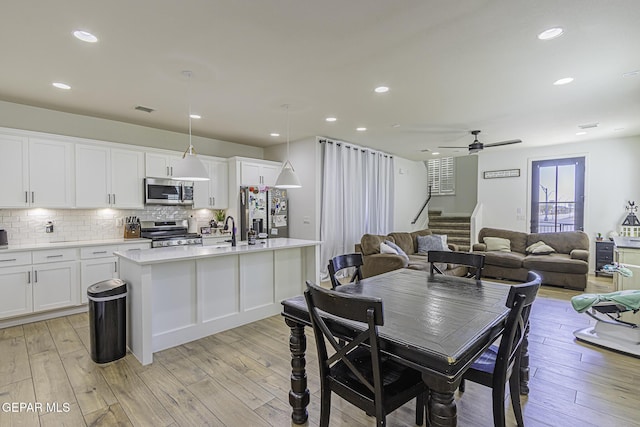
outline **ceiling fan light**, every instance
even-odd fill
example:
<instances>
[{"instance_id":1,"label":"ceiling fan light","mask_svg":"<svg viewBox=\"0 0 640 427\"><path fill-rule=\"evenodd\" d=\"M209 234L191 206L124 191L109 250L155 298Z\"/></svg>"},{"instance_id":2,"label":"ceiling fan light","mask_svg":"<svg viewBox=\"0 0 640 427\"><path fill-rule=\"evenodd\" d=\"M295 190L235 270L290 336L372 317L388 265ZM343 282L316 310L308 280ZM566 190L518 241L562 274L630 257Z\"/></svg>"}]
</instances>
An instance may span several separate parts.
<instances>
[{"instance_id":1,"label":"ceiling fan light","mask_svg":"<svg viewBox=\"0 0 640 427\"><path fill-rule=\"evenodd\" d=\"M285 189L290 188L301 188L302 186L300 181L291 164L288 159L283 166L281 171L276 181L275 186L277 188L281 188Z\"/></svg>"}]
</instances>

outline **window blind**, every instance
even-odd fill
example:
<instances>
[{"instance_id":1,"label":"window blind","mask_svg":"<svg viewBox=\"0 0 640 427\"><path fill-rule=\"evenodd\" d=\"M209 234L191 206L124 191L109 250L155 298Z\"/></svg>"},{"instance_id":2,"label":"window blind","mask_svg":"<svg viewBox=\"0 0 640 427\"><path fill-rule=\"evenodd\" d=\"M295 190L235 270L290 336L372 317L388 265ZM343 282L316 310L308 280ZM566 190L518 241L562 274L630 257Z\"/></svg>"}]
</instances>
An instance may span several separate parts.
<instances>
[{"instance_id":1,"label":"window blind","mask_svg":"<svg viewBox=\"0 0 640 427\"><path fill-rule=\"evenodd\" d=\"M453 157L442 157L444 158L431 159L427 161L428 185L431 185L431 194L435 196L438 195L451 195L455 194L455 165Z\"/></svg>"}]
</instances>

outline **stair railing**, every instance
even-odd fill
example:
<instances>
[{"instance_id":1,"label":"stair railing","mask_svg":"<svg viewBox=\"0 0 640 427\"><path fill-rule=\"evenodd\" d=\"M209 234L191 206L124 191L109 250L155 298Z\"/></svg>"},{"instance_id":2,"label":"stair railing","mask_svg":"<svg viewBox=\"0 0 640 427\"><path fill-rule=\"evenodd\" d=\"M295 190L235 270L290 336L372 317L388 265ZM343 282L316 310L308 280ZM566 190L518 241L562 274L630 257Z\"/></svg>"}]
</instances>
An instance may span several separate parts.
<instances>
[{"instance_id":1,"label":"stair railing","mask_svg":"<svg viewBox=\"0 0 640 427\"><path fill-rule=\"evenodd\" d=\"M432 196L431 191L431 187L429 184L428 189L428 193L426 201L424 203L418 213L414 219L411 223L412 225L415 224L421 215L431 199Z\"/></svg>"}]
</instances>

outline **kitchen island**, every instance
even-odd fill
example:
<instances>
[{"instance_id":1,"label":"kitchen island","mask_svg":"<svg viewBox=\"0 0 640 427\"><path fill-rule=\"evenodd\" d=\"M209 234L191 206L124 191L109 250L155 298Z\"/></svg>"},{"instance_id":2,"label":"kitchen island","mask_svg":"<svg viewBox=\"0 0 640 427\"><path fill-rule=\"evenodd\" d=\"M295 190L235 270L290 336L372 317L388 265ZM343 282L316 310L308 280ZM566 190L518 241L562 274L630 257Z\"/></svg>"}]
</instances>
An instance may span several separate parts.
<instances>
[{"instance_id":1,"label":"kitchen island","mask_svg":"<svg viewBox=\"0 0 640 427\"><path fill-rule=\"evenodd\" d=\"M280 301L303 293L305 279L319 282L319 241L280 238L261 240L255 246L240 242L236 247L194 246L180 246L114 253L119 259L120 277L128 283L128 348L144 366L153 362L153 353L232 328L277 314L281 311Z\"/></svg>"}]
</instances>

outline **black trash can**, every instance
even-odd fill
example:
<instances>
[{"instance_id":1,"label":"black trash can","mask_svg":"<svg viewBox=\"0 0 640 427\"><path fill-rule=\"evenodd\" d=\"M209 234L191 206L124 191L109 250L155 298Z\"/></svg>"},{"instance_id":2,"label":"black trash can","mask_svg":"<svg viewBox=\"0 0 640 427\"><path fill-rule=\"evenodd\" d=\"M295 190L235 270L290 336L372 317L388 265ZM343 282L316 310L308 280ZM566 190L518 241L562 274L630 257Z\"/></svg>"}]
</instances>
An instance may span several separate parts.
<instances>
[{"instance_id":1,"label":"black trash can","mask_svg":"<svg viewBox=\"0 0 640 427\"><path fill-rule=\"evenodd\" d=\"M90 336L91 354L92 360L97 363L107 363L124 357L126 353L126 303L127 289L126 282L119 279L109 279L89 286L87 293L89 304Z\"/></svg>"}]
</instances>

